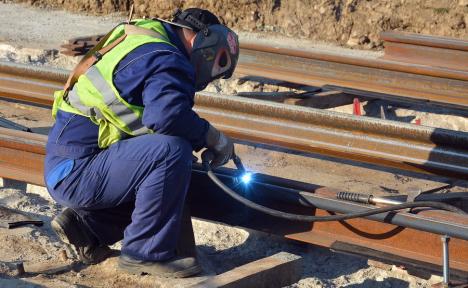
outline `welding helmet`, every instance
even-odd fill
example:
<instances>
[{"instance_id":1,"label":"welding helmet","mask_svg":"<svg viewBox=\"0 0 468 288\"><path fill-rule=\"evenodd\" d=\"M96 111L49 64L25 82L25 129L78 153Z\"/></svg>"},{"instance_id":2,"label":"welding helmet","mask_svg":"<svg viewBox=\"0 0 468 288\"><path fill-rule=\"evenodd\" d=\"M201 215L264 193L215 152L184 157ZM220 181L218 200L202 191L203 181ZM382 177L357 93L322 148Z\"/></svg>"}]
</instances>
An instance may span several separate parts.
<instances>
[{"instance_id":1,"label":"welding helmet","mask_svg":"<svg viewBox=\"0 0 468 288\"><path fill-rule=\"evenodd\" d=\"M193 30L196 34L194 41L190 60L195 69L195 87L197 91L203 90L209 83L216 79L221 78L225 79L231 77L236 67L239 55L239 45L238 38L235 32L220 23L217 17L209 11L196 8L190 8L183 11L177 10L171 23L177 26Z\"/></svg>"}]
</instances>

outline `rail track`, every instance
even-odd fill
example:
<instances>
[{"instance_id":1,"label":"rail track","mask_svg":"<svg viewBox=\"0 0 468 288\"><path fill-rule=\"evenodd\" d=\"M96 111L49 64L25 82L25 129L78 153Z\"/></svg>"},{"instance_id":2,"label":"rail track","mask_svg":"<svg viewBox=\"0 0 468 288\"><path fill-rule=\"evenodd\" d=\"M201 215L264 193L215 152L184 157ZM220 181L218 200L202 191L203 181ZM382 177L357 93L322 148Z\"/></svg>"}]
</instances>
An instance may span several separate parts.
<instances>
[{"instance_id":1,"label":"rail track","mask_svg":"<svg viewBox=\"0 0 468 288\"><path fill-rule=\"evenodd\" d=\"M464 40L445 37L437 37L418 34L395 32L382 32L381 37L385 42L385 54L382 58L401 62L418 64L435 67L441 67L454 70L463 71L468 71L468 41Z\"/></svg>"},{"instance_id":2,"label":"rail track","mask_svg":"<svg viewBox=\"0 0 468 288\"><path fill-rule=\"evenodd\" d=\"M330 85L357 95L401 101L401 97L426 102L431 102L466 107L468 106L468 41L448 38L395 32L384 32L381 37L385 42L385 56L378 58L360 57L341 55L315 50L296 49L279 46L273 46L259 42L241 41L240 45L241 51L236 73L271 78L305 85L318 86ZM82 55L97 43L102 36L94 36L71 39L68 44L63 45L63 53L69 55Z\"/></svg>"},{"instance_id":3,"label":"rail track","mask_svg":"<svg viewBox=\"0 0 468 288\"><path fill-rule=\"evenodd\" d=\"M318 109L300 107L230 96L199 93L196 97L195 111L235 138L251 144L273 146L292 151L315 153L412 171L450 177L454 179L468 179L468 133L335 113ZM194 166L191 188L195 216L281 235L288 238L401 264L407 267L440 271L442 253L440 235L452 236L450 244L450 264L454 274L468 281L468 217L452 213L423 210L416 214L401 212L342 222L305 224L278 220L234 204L211 185L201 167ZM327 59L290 51L282 61L292 61L292 65L277 67L275 60L257 70L260 76L271 76L264 73L270 69L286 75L283 80L310 85L318 83L363 89L430 101L436 101L459 106L468 106L467 74L458 67L440 68L409 65L412 71L400 71L394 60L380 60L363 68L354 77L374 72L364 69L382 69L381 64L387 63L379 75L383 77L393 77L391 82L372 83L367 86L342 85L346 81L355 81L331 71L357 66L346 59ZM312 215L355 212L369 207L336 199L337 191L327 188L259 174L251 198L263 204ZM0 128L0 176L43 186L43 165L47 136ZM8 63L0 63L0 97L48 106L52 104L52 91L61 88L70 71L57 69L32 67ZM217 173L228 182L235 178L235 171L221 168ZM272 58L278 51L273 47L269 52L262 51L262 57ZM249 68L245 59L241 67L250 75L258 73ZM243 46L244 56L257 48ZM419 82L420 87L404 88L412 81ZM409 78L401 85L396 85L399 76ZM310 73L328 73L326 80ZM445 201L460 201L456 196ZM319 71L310 72L311 67L316 67ZM450 86L452 90L438 90Z\"/></svg>"},{"instance_id":4,"label":"rail track","mask_svg":"<svg viewBox=\"0 0 468 288\"><path fill-rule=\"evenodd\" d=\"M403 265L409 269L422 269L435 272L440 271L441 261L441 243L439 234L452 236L450 246L452 275L468 281L468 217L447 212L421 211L417 214L403 212L396 214L390 213L374 216L367 219L357 219L341 222L305 224L281 220L260 214L234 203L213 186L200 166L194 166L190 193L194 216L207 219L281 235L287 238L331 248L335 250L362 255L382 261ZM352 203L336 199L337 191L324 187L263 175L256 175L256 182L252 188L251 199L266 205L311 215L330 215L336 213L348 213L370 208L361 204ZM47 136L20 131L0 128L0 176L36 184L43 185L43 165ZM235 172L228 169L220 169L217 173L224 181L234 183Z\"/></svg>"},{"instance_id":5,"label":"rail track","mask_svg":"<svg viewBox=\"0 0 468 288\"><path fill-rule=\"evenodd\" d=\"M383 120L366 117L361 117L317 109L280 104L234 96L225 96L206 93L197 93L195 108L198 112L225 132L238 139L268 145L273 145L309 153L317 153L339 158L380 165L401 169L450 177L458 179L468 179L468 133ZM67 77L68 71L57 69L32 67L4 62L0 64L0 97L46 105L51 105L53 101L52 96L53 91L61 88Z\"/></svg>"}]
</instances>

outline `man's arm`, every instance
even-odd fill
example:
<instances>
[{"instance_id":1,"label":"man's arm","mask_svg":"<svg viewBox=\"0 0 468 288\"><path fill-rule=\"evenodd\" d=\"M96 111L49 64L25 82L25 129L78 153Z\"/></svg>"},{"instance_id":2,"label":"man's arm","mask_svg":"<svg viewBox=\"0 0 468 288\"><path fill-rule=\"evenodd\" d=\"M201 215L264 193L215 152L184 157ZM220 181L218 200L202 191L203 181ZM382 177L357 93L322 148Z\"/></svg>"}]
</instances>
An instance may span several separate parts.
<instances>
[{"instance_id":1,"label":"man's arm","mask_svg":"<svg viewBox=\"0 0 468 288\"><path fill-rule=\"evenodd\" d=\"M207 121L201 118L192 110L194 93L194 71L189 61L181 54L169 50L158 54L157 59L157 65L151 76L146 79L143 91L143 103L145 107L143 115L143 124L157 133L182 137L190 142L194 150L199 150L205 146L205 140L209 125Z\"/></svg>"}]
</instances>

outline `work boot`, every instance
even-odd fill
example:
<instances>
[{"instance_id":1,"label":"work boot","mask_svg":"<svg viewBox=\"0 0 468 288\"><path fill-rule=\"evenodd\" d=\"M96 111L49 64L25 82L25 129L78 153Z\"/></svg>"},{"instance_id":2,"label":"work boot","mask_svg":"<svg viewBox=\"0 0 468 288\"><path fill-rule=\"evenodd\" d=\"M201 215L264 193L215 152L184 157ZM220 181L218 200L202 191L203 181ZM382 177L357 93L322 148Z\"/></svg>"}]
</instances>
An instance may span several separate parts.
<instances>
[{"instance_id":1,"label":"work boot","mask_svg":"<svg viewBox=\"0 0 468 288\"><path fill-rule=\"evenodd\" d=\"M201 272L202 270L195 257L180 257L178 256L166 261L160 262L154 262L138 260L126 255L120 255L118 264L119 268L131 274L152 274L150 275L171 278L183 278L193 276Z\"/></svg>"},{"instance_id":2,"label":"work boot","mask_svg":"<svg viewBox=\"0 0 468 288\"><path fill-rule=\"evenodd\" d=\"M61 240L63 242L73 246L79 257L80 261L86 264L96 264L106 259L113 251L107 246L99 245L97 240L91 233L87 227L82 222L78 214L69 208L67 208L54 218L51 223L52 228Z\"/></svg>"}]
</instances>

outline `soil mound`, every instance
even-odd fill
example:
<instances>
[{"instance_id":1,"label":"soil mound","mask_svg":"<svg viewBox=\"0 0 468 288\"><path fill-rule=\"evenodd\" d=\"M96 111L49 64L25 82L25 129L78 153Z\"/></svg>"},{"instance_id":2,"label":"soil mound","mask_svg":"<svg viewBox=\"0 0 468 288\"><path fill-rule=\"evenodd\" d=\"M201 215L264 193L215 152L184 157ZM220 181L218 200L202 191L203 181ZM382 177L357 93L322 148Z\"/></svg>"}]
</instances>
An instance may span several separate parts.
<instances>
[{"instance_id":1,"label":"soil mound","mask_svg":"<svg viewBox=\"0 0 468 288\"><path fill-rule=\"evenodd\" d=\"M379 38L379 32L389 30L396 30L426 34L468 39L466 24L468 20L468 0L384 0L380 1L362 0L297 0L293 1L245 0L236 1L224 0L203 1L199 0L166 0L162 1L148 0L78 0L74 1L54 0L14 0L14 2L25 2L36 6L57 8L94 14L104 14L118 12L127 13L132 3L134 4L136 16L143 16L169 18L176 8L201 7L209 10L220 16L224 23L240 31L249 31L277 33L291 37L296 37L327 42L349 47L358 47L366 49L378 49L382 47L382 43Z\"/></svg>"}]
</instances>

